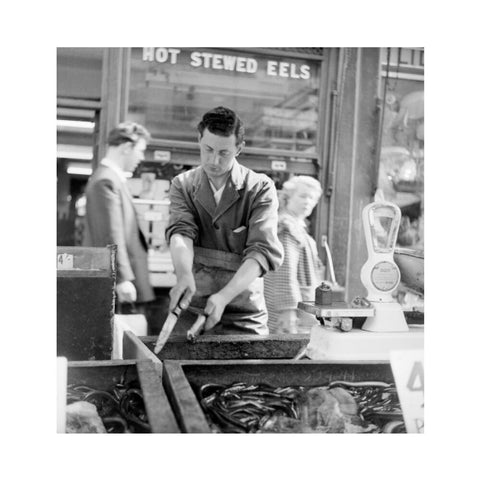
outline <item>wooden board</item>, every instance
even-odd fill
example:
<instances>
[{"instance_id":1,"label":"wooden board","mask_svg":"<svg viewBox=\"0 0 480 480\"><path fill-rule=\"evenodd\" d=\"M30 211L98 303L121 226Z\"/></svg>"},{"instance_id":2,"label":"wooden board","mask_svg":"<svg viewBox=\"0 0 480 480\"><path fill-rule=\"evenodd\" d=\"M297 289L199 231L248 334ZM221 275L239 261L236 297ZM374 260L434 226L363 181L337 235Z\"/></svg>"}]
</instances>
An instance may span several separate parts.
<instances>
[{"instance_id":1,"label":"wooden board","mask_svg":"<svg viewBox=\"0 0 480 480\"><path fill-rule=\"evenodd\" d=\"M161 362L158 357L158 356L154 354L152 350L147 347L145 343L140 339L145 337L139 337L131 331L125 331L123 335L123 358L126 359L151 360L153 362L161 364Z\"/></svg>"},{"instance_id":2,"label":"wooden board","mask_svg":"<svg viewBox=\"0 0 480 480\"><path fill-rule=\"evenodd\" d=\"M393 376L389 362L361 362L355 363L331 362L327 363L309 360L289 361L277 360L209 361L173 361L165 360L164 365L164 373L163 382L181 429L186 433L212 433L195 392L203 385L207 383L217 383L226 385L236 382L244 382L250 384L267 383L275 387L286 386L318 386L327 384L333 380L356 381L378 381L393 382Z\"/></svg>"}]
</instances>

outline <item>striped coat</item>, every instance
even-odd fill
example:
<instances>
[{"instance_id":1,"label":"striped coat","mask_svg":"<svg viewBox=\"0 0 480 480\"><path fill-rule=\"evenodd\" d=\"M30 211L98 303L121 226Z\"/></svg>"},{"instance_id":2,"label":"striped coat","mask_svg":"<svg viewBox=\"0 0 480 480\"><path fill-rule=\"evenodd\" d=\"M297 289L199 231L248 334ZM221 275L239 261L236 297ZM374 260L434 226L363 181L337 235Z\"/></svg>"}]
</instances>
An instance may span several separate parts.
<instances>
[{"instance_id":1,"label":"striped coat","mask_svg":"<svg viewBox=\"0 0 480 480\"><path fill-rule=\"evenodd\" d=\"M278 236L284 248L284 260L280 268L265 275L264 280L265 296L269 319L268 324L270 333L275 333L277 329L278 314L283 310L296 309L298 301L313 301L315 297L315 288L323 281L324 267L318 256L318 252L315 240L308 234L305 222L286 213L282 213L279 217Z\"/></svg>"}]
</instances>

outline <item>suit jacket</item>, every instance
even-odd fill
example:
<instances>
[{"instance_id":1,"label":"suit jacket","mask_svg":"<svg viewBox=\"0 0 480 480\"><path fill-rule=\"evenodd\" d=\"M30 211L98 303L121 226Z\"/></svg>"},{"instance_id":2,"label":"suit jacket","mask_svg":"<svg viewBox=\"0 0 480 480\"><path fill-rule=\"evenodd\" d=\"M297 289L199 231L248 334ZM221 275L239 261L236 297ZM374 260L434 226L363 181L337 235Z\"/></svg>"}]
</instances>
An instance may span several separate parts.
<instances>
[{"instance_id":1,"label":"suit jacket","mask_svg":"<svg viewBox=\"0 0 480 480\"><path fill-rule=\"evenodd\" d=\"M111 168L100 165L89 180L86 190L86 220L84 246L102 247L111 244L117 245L117 283L124 281L133 281L137 291L137 302L143 302L154 300L153 290L149 282L147 244L144 236L139 227L136 211L130 194L126 185Z\"/></svg>"}]
</instances>

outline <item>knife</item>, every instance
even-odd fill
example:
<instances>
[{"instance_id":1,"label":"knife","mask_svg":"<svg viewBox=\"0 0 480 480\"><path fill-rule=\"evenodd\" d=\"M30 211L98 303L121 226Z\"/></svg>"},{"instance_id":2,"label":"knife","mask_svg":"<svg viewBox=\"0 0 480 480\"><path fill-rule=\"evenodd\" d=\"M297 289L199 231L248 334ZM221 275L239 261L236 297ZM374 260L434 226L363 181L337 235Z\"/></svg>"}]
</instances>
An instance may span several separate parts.
<instances>
[{"instance_id":1,"label":"knife","mask_svg":"<svg viewBox=\"0 0 480 480\"><path fill-rule=\"evenodd\" d=\"M180 314L182 310L179 304L173 311L169 313L155 344L154 353L157 354L161 351L168 339L176 324Z\"/></svg>"}]
</instances>

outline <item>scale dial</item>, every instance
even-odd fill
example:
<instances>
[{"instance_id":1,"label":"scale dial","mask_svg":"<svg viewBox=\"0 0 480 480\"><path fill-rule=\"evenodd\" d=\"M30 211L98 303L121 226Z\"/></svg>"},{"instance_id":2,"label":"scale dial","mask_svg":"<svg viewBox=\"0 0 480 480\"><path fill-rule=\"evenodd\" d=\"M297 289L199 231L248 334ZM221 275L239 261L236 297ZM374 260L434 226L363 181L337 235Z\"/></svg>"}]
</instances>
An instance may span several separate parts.
<instances>
[{"instance_id":1,"label":"scale dial","mask_svg":"<svg viewBox=\"0 0 480 480\"><path fill-rule=\"evenodd\" d=\"M382 292L388 292L394 290L398 285L400 281L400 273L397 265L391 262L386 261L382 261L375 264L371 271L371 281L373 286L378 290Z\"/></svg>"}]
</instances>

